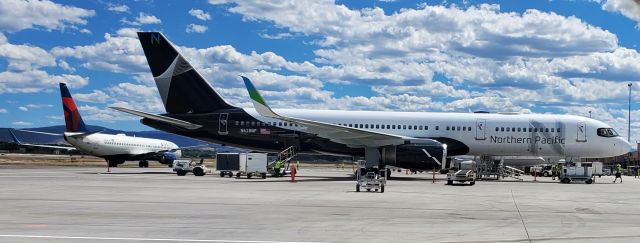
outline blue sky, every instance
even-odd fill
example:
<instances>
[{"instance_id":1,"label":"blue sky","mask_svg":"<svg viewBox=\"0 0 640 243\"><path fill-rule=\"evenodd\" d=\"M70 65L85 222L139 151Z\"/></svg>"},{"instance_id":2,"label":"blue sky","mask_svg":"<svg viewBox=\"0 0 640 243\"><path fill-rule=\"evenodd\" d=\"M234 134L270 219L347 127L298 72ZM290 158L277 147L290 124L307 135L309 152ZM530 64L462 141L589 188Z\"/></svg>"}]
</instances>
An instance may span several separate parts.
<instances>
[{"instance_id":1,"label":"blue sky","mask_svg":"<svg viewBox=\"0 0 640 243\"><path fill-rule=\"evenodd\" d=\"M206 78L231 102L239 106L251 107L239 75L249 76L274 107L287 108L465 112L478 110L547 113L566 113L587 116L591 110L593 117L608 123L626 136L628 83L634 83L634 93L640 85L640 55L638 51L640 8L633 0L568 1L335 1L316 0L282 1L224 0L194 1L28 1L6 0L0 3L0 127L34 127L63 124L57 83L68 82L86 123L124 130L150 130L133 117L110 110L107 106L116 105L159 113L163 113L163 106L135 35L136 31L162 31ZM632 103L632 130L640 132L640 106ZM632 133L632 141L640 139Z\"/></svg>"}]
</instances>

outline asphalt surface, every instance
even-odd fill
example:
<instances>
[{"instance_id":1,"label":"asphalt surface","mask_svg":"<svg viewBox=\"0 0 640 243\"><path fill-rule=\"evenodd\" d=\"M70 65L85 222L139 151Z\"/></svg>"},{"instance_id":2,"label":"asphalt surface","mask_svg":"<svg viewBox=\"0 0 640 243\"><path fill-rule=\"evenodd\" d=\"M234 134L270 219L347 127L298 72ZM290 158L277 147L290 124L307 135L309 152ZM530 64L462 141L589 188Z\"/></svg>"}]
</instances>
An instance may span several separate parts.
<instances>
[{"instance_id":1,"label":"asphalt surface","mask_svg":"<svg viewBox=\"0 0 640 243\"><path fill-rule=\"evenodd\" d=\"M116 168L106 174L104 168L44 167L28 168L0 167L0 242L242 242L246 243L273 242L640 242L640 179L625 176L623 184L612 184L611 176L597 179L595 184L558 184L548 178L540 178L535 183L527 176L524 182L482 181L473 186L458 185L447 186L440 180L433 183L430 174L409 175L393 174L398 179L389 181L385 193L355 192L355 184L348 175L351 170L301 169L297 183L289 183L289 178L247 179L221 178L216 175L178 177L165 168Z\"/></svg>"}]
</instances>

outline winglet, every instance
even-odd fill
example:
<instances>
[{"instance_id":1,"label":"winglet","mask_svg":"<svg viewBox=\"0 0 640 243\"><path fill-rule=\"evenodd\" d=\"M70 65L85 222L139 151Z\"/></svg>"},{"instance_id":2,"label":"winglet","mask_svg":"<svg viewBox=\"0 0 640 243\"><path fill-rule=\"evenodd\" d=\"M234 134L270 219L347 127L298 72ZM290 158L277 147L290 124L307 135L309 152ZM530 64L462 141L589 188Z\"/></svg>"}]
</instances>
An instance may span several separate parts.
<instances>
[{"instance_id":1,"label":"winglet","mask_svg":"<svg viewBox=\"0 0 640 243\"><path fill-rule=\"evenodd\" d=\"M258 91L252 83L247 77L241 76L240 76L243 80L248 92L256 110L257 110L260 115L273 118L276 118L281 117L273 111L267 104L262 97Z\"/></svg>"},{"instance_id":2,"label":"winglet","mask_svg":"<svg viewBox=\"0 0 640 243\"><path fill-rule=\"evenodd\" d=\"M23 143L18 139L16 135L14 134L13 129L8 129L11 136L15 143L19 144L20 145Z\"/></svg>"}]
</instances>

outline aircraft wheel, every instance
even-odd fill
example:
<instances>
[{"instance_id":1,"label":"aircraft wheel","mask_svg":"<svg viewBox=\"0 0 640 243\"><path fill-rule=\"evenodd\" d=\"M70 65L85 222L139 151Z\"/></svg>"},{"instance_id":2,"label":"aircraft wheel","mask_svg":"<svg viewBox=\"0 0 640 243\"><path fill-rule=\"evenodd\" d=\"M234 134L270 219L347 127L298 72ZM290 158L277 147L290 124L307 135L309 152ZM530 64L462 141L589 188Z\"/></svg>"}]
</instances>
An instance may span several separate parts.
<instances>
[{"instance_id":1,"label":"aircraft wheel","mask_svg":"<svg viewBox=\"0 0 640 243\"><path fill-rule=\"evenodd\" d=\"M188 172L183 170L179 170L175 173L179 176L185 176L187 173Z\"/></svg>"},{"instance_id":2,"label":"aircraft wheel","mask_svg":"<svg viewBox=\"0 0 640 243\"><path fill-rule=\"evenodd\" d=\"M253 175L251 174L253 173L247 173L247 179L251 179Z\"/></svg>"},{"instance_id":3,"label":"aircraft wheel","mask_svg":"<svg viewBox=\"0 0 640 243\"><path fill-rule=\"evenodd\" d=\"M561 181L562 183L567 184L571 182L569 178L563 178Z\"/></svg>"},{"instance_id":4,"label":"aircraft wheel","mask_svg":"<svg viewBox=\"0 0 640 243\"><path fill-rule=\"evenodd\" d=\"M384 193L385 187L383 184L380 189L380 193Z\"/></svg>"},{"instance_id":5,"label":"aircraft wheel","mask_svg":"<svg viewBox=\"0 0 640 243\"><path fill-rule=\"evenodd\" d=\"M200 167L194 167L192 171L195 176L204 176L204 170Z\"/></svg>"},{"instance_id":6,"label":"aircraft wheel","mask_svg":"<svg viewBox=\"0 0 640 243\"><path fill-rule=\"evenodd\" d=\"M591 179L589 179L584 182L587 184L592 184L593 182L593 180Z\"/></svg>"},{"instance_id":7,"label":"aircraft wheel","mask_svg":"<svg viewBox=\"0 0 640 243\"><path fill-rule=\"evenodd\" d=\"M360 192L360 186L358 183L356 186L356 192Z\"/></svg>"},{"instance_id":8,"label":"aircraft wheel","mask_svg":"<svg viewBox=\"0 0 640 243\"><path fill-rule=\"evenodd\" d=\"M452 180L448 180L447 183L447 185L453 185L453 181Z\"/></svg>"},{"instance_id":9,"label":"aircraft wheel","mask_svg":"<svg viewBox=\"0 0 640 243\"><path fill-rule=\"evenodd\" d=\"M266 179L267 175L266 173L262 173L261 175L262 179Z\"/></svg>"}]
</instances>

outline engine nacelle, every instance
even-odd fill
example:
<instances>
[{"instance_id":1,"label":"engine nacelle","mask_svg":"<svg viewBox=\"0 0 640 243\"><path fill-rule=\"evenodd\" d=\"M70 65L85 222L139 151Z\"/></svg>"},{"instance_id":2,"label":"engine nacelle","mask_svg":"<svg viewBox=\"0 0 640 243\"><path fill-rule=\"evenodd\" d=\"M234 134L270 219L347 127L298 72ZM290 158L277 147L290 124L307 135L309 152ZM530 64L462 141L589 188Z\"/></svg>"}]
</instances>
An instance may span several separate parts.
<instances>
[{"instance_id":1,"label":"engine nacelle","mask_svg":"<svg viewBox=\"0 0 640 243\"><path fill-rule=\"evenodd\" d=\"M413 143L391 146L385 146L382 150L382 160L385 165L394 166L402 168L420 169L429 170L436 168L438 170L441 166L441 162L446 161L447 151L446 144L443 144L436 141L426 141L428 142Z\"/></svg>"},{"instance_id":2,"label":"engine nacelle","mask_svg":"<svg viewBox=\"0 0 640 243\"><path fill-rule=\"evenodd\" d=\"M177 159L177 157L176 153L172 152L163 152L159 160L160 163L165 164L172 164L173 162L173 161Z\"/></svg>"}]
</instances>

